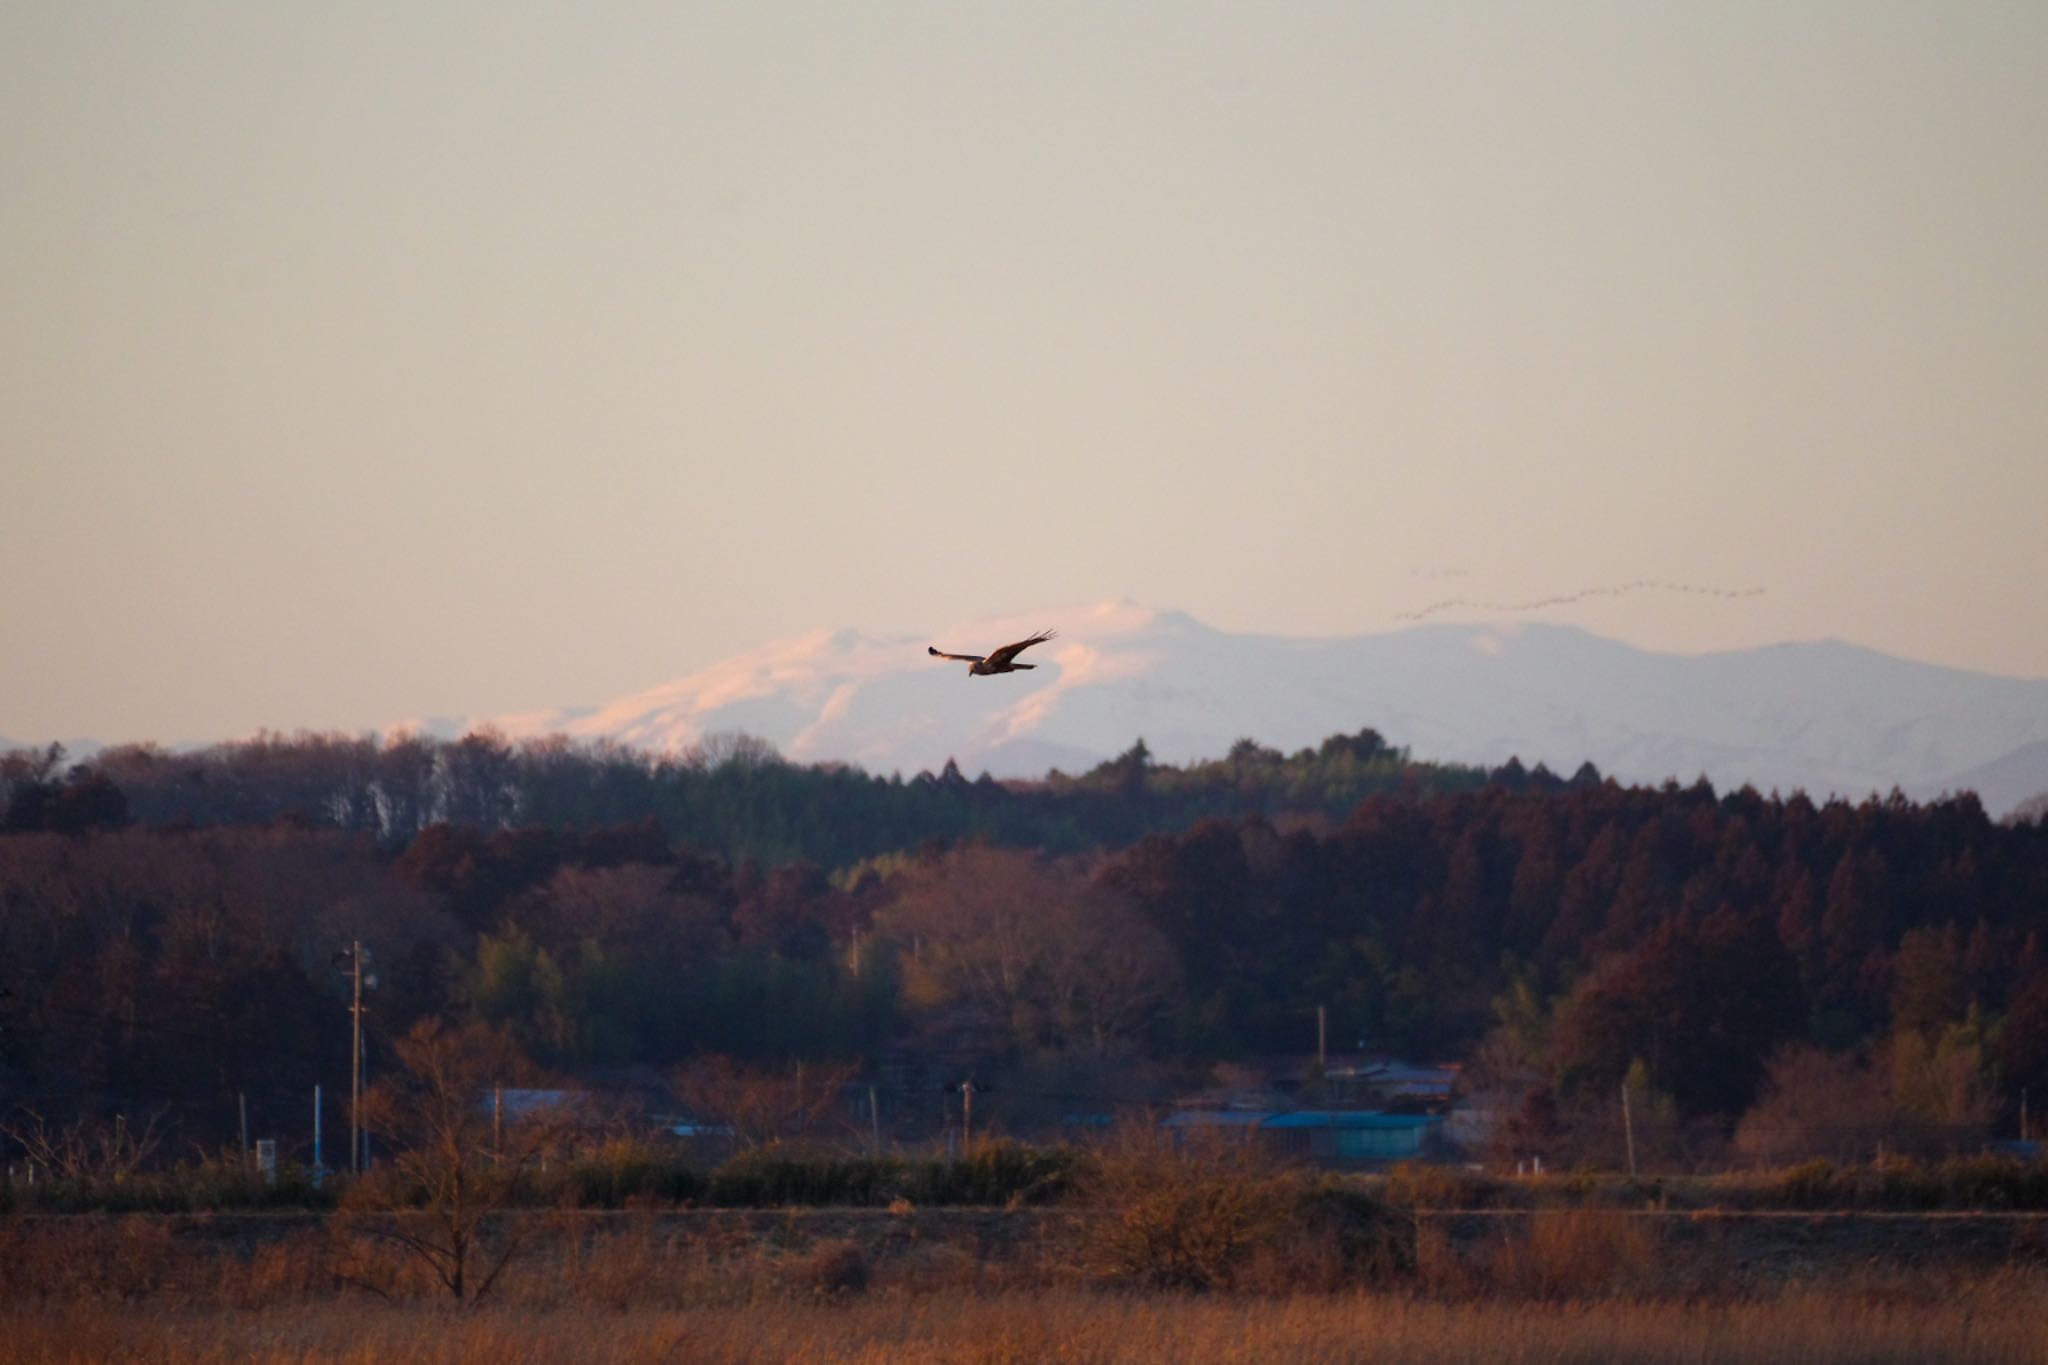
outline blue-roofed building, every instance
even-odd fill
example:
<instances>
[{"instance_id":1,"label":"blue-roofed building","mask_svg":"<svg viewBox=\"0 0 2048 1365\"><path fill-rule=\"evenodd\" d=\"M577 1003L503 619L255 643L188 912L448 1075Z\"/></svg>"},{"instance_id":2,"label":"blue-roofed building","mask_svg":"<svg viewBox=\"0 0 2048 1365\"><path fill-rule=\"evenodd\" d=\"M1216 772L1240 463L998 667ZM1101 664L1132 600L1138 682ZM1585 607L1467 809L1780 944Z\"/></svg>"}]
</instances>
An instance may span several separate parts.
<instances>
[{"instance_id":1,"label":"blue-roofed building","mask_svg":"<svg viewBox=\"0 0 2048 1365\"><path fill-rule=\"evenodd\" d=\"M1440 1115L1390 1113L1375 1111L1305 1110L1267 1116L1259 1130L1281 1153L1328 1163L1357 1163L1401 1161L1420 1158L1430 1137L1444 1123Z\"/></svg>"},{"instance_id":2,"label":"blue-roofed building","mask_svg":"<svg viewBox=\"0 0 2048 1365\"><path fill-rule=\"evenodd\" d=\"M1257 1141L1282 1157L1334 1165L1382 1163L1418 1159L1441 1134L1446 1120L1439 1114L1392 1113L1376 1110L1313 1110L1279 1111L1268 1109L1203 1107L1180 1110L1163 1120L1159 1126L1178 1142L1198 1134L1208 1137L1227 1135Z\"/></svg>"}]
</instances>

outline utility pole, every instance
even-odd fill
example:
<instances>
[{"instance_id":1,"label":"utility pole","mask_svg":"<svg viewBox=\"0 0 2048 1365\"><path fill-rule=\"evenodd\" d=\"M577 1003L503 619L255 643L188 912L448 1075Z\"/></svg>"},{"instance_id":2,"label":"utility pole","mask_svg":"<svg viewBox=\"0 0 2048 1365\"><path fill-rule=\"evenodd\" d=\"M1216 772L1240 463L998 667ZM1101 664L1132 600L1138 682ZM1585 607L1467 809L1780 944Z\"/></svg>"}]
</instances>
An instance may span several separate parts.
<instances>
[{"instance_id":1,"label":"utility pole","mask_svg":"<svg viewBox=\"0 0 2048 1365\"><path fill-rule=\"evenodd\" d=\"M971 1077L956 1086L963 1098L962 1124L963 1138L963 1155L970 1153L972 1144L972 1118L973 1098L976 1093L989 1088L980 1085Z\"/></svg>"},{"instance_id":2,"label":"utility pole","mask_svg":"<svg viewBox=\"0 0 2048 1365\"><path fill-rule=\"evenodd\" d=\"M363 994L366 987L375 988L375 976L365 977L364 968L369 956L359 940L353 940L350 949L334 954L334 965L352 978L351 1010L351 1048L350 1136L349 1169L356 1174L361 1173L366 1145L361 1116L363 1089Z\"/></svg>"},{"instance_id":3,"label":"utility pole","mask_svg":"<svg viewBox=\"0 0 2048 1365\"><path fill-rule=\"evenodd\" d=\"M1319 1071L1327 1071L1327 1007L1319 1004L1317 1008L1317 1032L1318 1036L1317 1057Z\"/></svg>"},{"instance_id":4,"label":"utility pole","mask_svg":"<svg viewBox=\"0 0 2048 1365\"><path fill-rule=\"evenodd\" d=\"M1637 1169L1628 1084L1625 1078L1621 1086L1621 1100L1628 1168L1631 1181L1637 1177Z\"/></svg>"},{"instance_id":5,"label":"utility pole","mask_svg":"<svg viewBox=\"0 0 2048 1365\"><path fill-rule=\"evenodd\" d=\"M868 1086L868 1102L873 1150L878 1157L881 1152L881 1139L879 1125L877 1087L872 1084Z\"/></svg>"},{"instance_id":6,"label":"utility pole","mask_svg":"<svg viewBox=\"0 0 2048 1365\"><path fill-rule=\"evenodd\" d=\"M352 1173L360 1174L362 1071L362 948L359 940L354 940L350 954L353 988L351 1009L352 1025L352 1064L350 1112L351 1132L350 1160Z\"/></svg>"}]
</instances>

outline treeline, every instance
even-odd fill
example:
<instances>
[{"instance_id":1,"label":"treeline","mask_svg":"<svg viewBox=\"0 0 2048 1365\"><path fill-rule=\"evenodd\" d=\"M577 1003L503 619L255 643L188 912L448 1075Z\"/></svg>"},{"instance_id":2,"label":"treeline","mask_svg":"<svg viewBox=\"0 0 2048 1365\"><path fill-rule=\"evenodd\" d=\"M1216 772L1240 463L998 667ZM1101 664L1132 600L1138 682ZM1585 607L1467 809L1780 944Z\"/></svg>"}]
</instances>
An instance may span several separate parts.
<instances>
[{"instance_id":1,"label":"treeline","mask_svg":"<svg viewBox=\"0 0 2048 1365\"><path fill-rule=\"evenodd\" d=\"M1372 730L1287 755L1241 740L1224 759L1180 767L1155 764L1143 743L1086 773L1027 783L971 779L949 761L939 773L875 775L850 766L787 764L764 742L742 735L716 736L680 755L660 755L608 743L578 744L557 737L515 742L485 731L452 742L420 737L267 736L184 753L135 744L104 750L88 764L67 767L61 747L0 756L0 831L76 830L136 823L153 826L262 825L284 820L368 835L387 847L402 846L431 825L592 829L656 820L668 834L735 862L813 862L830 869L923 843L973 840L1066 853L1125 844L1148 832L1183 828L1204 817L1311 812L1340 818L1371 793L1470 791L1486 779L1477 769L1415 762ZM1576 780L1599 780L1589 765Z\"/></svg>"},{"instance_id":2,"label":"treeline","mask_svg":"<svg viewBox=\"0 0 2048 1365\"><path fill-rule=\"evenodd\" d=\"M542 1074L671 1076L713 1055L765 1067L838 1059L915 1089L920 1057L1005 1076L993 1113L1109 1111L1197 1085L1216 1062L1311 1051L1320 1007L1334 1046L1469 1062L1468 1087L1515 1150L1564 1155L1619 1136L1609 1111L1626 1080L1641 1138L1681 1145L1706 1134L1787 1160L1786 1131L1987 1132L2025 1087L2048 1097L2048 829L1991 823L1974 801L1829 803L1671 784L1656 791L1508 766L1489 775L1415 764L1369 731L1287 757L1245 743L1220 762L1180 770L1152 764L1141 747L1088 774L1019 787L944 775L905 782L784 764L749 747L672 762L550 745L270 742L185 757L126 750L68 771L50 754L9 759L0 870L0 1110L141 1115L169 1105L188 1140L220 1141L247 1102L257 1129L297 1131L310 1088L348 1077L346 981L334 954L360 940L379 978L368 1008L372 1058L423 1018L497 1029ZM403 803L387 764L403 751L419 766ZM350 785L324 764L350 752L373 769ZM773 848L830 854L773 859L732 850Z\"/></svg>"},{"instance_id":3,"label":"treeline","mask_svg":"<svg viewBox=\"0 0 2048 1365\"><path fill-rule=\"evenodd\" d=\"M493 831L434 825L396 852L363 835L281 822L262 827L133 827L68 834L25 832L0 836L0 1111L20 1104L42 1114L171 1112L209 1142L233 1133L245 1098L258 1129L297 1131L314 1085L345 1086L349 1073L348 979L336 955L362 942L373 982L365 1012L372 1068L418 1019L435 1016L502 1024L537 1063L549 1066L666 1065L699 1050L774 1059L824 1052L842 1056L875 1046L886 1032L891 1000L886 972L853 973L836 947L850 937L851 901L808 864L761 872L673 847L653 824L612 831Z\"/></svg>"},{"instance_id":4,"label":"treeline","mask_svg":"<svg viewBox=\"0 0 2048 1365\"><path fill-rule=\"evenodd\" d=\"M2048 827L1991 823L1973 797L1920 806L1897 797L1855 804L1717 793L1702 783L1654 790L1602 786L1544 794L1490 788L1430 801L1373 797L1336 831L1282 833L1267 822L1205 823L1181 835L1150 837L1108 863L1099 876L1168 936L1188 985L1177 1014L1182 1046L1204 1054L1303 1046L1314 1005L1326 1004L1349 1038L1398 1054L1471 1058L1467 1085L1512 1115L1509 1136L1527 1150L1564 1141L1583 1107L1619 1146L1618 1085L1633 1081L1642 1129L1682 1138L1691 1121L1720 1132L1761 1103L1773 1106L1750 1130L1760 1152L1785 1128L1988 1132L2025 1090L2048 1096Z\"/></svg>"}]
</instances>

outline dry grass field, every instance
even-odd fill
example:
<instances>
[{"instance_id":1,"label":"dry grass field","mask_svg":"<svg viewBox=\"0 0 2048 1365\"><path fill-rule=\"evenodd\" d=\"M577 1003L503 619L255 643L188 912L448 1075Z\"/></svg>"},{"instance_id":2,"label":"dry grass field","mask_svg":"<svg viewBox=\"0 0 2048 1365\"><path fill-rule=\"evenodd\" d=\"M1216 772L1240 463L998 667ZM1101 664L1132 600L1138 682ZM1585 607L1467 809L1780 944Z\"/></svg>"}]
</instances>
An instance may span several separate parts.
<instances>
[{"instance_id":1,"label":"dry grass field","mask_svg":"<svg viewBox=\"0 0 2048 1365\"><path fill-rule=\"evenodd\" d=\"M1088 1270L1076 1218L994 1210L719 1214L528 1215L527 1247L481 1306L454 1306L406 1256L317 1219L174 1219L143 1215L0 1220L0 1362L85 1362L623 1362L1409 1362L2048 1362L2048 1279L2041 1217L1656 1216L1584 1208L1536 1216L1427 1216L1408 1223L1399 1254L1361 1262L1322 1230L1300 1226L1246 1251L1226 1284L1201 1293L1151 1288Z\"/></svg>"},{"instance_id":2,"label":"dry grass field","mask_svg":"<svg viewBox=\"0 0 2048 1365\"><path fill-rule=\"evenodd\" d=\"M46 1312L11 1310L0 1316L0 1357L19 1362L227 1362L514 1365L518 1362L860 1362L866 1365L1094 1363L1172 1361L1193 1365L1257 1362L1513 1365L1646 1361L1757 1365L1786 1361L1913 1365L1944 1361L2010 1365L2048 1360L2048 1294L2037 1280L1991 1280L1941 1302L1803 1291L1761 1301L1702 1303L1620 1300L1548 1302L1441 1302L1398 1293L1284 1298L1105 1293L1068 1289L983 1295L953 1291L924 1296L866 1296L848 1302L779 1300L687 1310L503 1306L468 1312L434 1306L327 1301L248 1310L105 1305Z\"/></svg>"}]
</instances>

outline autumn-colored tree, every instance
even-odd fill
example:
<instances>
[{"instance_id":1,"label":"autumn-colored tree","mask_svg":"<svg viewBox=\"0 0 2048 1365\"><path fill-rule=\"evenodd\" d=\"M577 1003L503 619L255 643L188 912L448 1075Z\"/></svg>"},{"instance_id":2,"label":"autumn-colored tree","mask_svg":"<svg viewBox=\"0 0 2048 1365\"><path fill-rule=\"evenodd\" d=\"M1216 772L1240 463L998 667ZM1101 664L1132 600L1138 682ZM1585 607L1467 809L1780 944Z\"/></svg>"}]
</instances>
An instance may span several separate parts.
<instances>
[{"instance_id":1,"label":"autumn-colored tree","mask_svg":"<svg viewBox=\"0 0 2048 1365\"><path fill-rule=\"evenodd\" d=\"M1904 1028L1895 1030L1882 1052L1897 1107L1931 1130L1930 1138L1943 1146L1975 1140L1986 1132L1999 1107L1992 1085L1992 1060L1982 1015L1973 1008L1966 1018L1932 1037Z\"/></svg>"},{"instance_id":2,"label":"autumn-colored tree","mask_svg":"<svg viewBox=\"0 0 2048 1365\"><path fill-rule=\"evenodd\" d=\"M1738 1113L1749 1104L1771 1048L1797 1035L1806 1014L1796 966L1766 921L1719 912L1696 926L1673 919L1636 952L1614 960L1582 981L1560 1010L1552 1037L1558 1074L1566 1091L1586 1084L1602 1092L1618 1082L1637 1058L1647 1064L1649 1083L1672 1094L1685 1115Z\"/></svg>"},{"instance_id":3,"label":"autumn-colored tree","mask_svg":"<svg viewBox=\"0 0 2048 1365\"><path fill-rule=\"evenodd\" d=\"M1891 1015L1894 1029L1933 1037L1962 1018L1968 1001L1961 937L1953 923L1916 929L1905 934L1892 961Z\"/></svg>"},{"instance_id":4,"label":"autumn-colored tree","mask_svg":"<svg viewBox=\"0 0 2048 1365\"><path fill-rule=\"evenodd\" d=\"M1987 1082L1987 1058L1980 1024L1972 1018L1932 1039L1913 1029L1902 1028L1869 1052L1830 1053L1805 1043L1790 1044L1773 1055L1757 1102L1740 1120L1733 1139L1737 1150L1758 1164L1777 1165L1818 1157L1847 1161L1868 1159L1879 1150L1933 1155L1953 1152L1980 1139L1996 1110Z\"/></svg>"},{"instance_id":5,"label":"autumn-colored tree","mask_svg":"<svg viewBox=\"0 0 2048 1365\"><path fill-rule=\"evenodd\" d=\"M2014 994L1999 1037L1999 1057L2008 1095L2025 1091L2033 1104L2048 1112L2048 969L2037 970L2023 980ZM2040 1131L2038 1119L2029 1124Z\"/></svg>"},{"instance_id":6,"label":"autumn-colored tree","mask_svg":"<svg viewBox=\"0 0 2048 1365\"><path fill-rule=\"evenodd\" d=\"M31 782L47 784L0 836L0 984L15 992L0 1046L4 1083L48 1095L51 1120L172 1105L173 1145L225 1137L246 1088L253 1124L301 1114L306 1087L332 1077L348 1029L332 951L360 938L378 960L371 1031L389 1037L425 1014L500 1014L566 1064L672 1065L700 1049L766 1062L868 1051L899 1031L898 969L920 1022L942 1033L991 1019L1001 1043L1043 1074L1086 1071L1145 1047L1162 1061L1305 1049L1324 1005L1333 1040L1419 1055L1466 1056L1494 1022L1485 1006L1519 978L1570 1001L1546 1034L1541 1076L1567 1113L1580 1083L1603 1114L1637 1056L1691 1120L1743 1110L1768 1049L1796 1037L1870 1057L1897 1032L1963 1077L1961 1025L2000 1066L2002 1114L2048 1082L2031 1001L2041 952L2026 949L2048 886L2048 844L2035 824L1994 825L1974 800L1839 802L1590 781L1555 791L1532 770L1515 792L1475 771L1420 764L1367 733L1284 754L1252 744L1215 763L1143 764L1141 794L1119 790L1118 773L1003 784L964 773L907 779L741 752L677 759L563 741L454 743L273 735L189 753L126 745L92 764L126 799L132 824L51 832L44 801L70 787L75 769L51 751L0 756L0 810ZM983 889L928 894L979 840L1032 867L1015 923L1027 969L1004 975L1000 932L953 945L951 914ZM488 1003L522 997L509 966L535 969L548 1017ZM1107 848L1092 880L1116 902L1097 914L1068 856ZM1927 1112L1971 1112L1947 1082L1915 1081ZM884 930L921 895L932 922L904 934ZM1954 971L1947 925L1965 940ZM1743 927L1719 944L1713 920Z\"/></svg>"},{"instance_id":7,"label":"autumn-colored tree","mask_svg":"<svg viewBox=\"0 0 2048 1365\"><path fill-rule=\"evenodd\" d=\"M1897 1147L1901 1134L1901 1116L1891 1093L1889 1078L1858 1056L1830 1053L1805 1042L1783 1047L1771 1056L1757 1103L1743 1115L1734 1133L1734 1147L1744 1158L1759 1165L1781 1166L1815 1158L1843 1161L1867 1160L1886 1141Z\"/></svg>"},{"instance_id":8,"label":"autumn-colored tree","mask_svg":"<svg viewBox=\"0 0 2048 1365\"><path fill-rule=\"evenodd\" d=\"M1176 979L1176 961L1161 935L1114 893L1027 854L967 847L911 872L895 900L878 918L878 928L897 944L906 997L912 1004L933 1009L963 1007L975 1012L1016 1045L1102 1050L1138 1034L1166 998Z\"/></svg>"}]
</instances>

